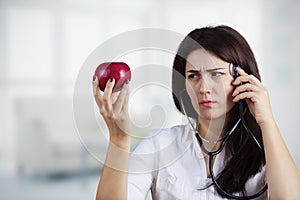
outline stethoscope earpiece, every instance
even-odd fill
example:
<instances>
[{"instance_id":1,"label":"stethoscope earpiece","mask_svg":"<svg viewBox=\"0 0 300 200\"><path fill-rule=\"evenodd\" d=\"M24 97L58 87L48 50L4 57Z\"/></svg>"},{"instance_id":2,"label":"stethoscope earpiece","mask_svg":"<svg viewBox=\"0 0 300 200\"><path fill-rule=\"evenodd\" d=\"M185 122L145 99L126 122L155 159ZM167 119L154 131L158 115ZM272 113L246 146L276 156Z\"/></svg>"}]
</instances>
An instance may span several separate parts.
<instances>
[{"instance_id":1,"label":"stethoscope earpiece","mask_svg":"<svg viewBox=\"0 0 300 200\"><path fill-rule=\"evenodd\" d=\"M230 62L229 69L230 73L233 77L235 80L239 75L237 70L238 66L238 65L231 63Z\"/></svg>"}]
</instances>

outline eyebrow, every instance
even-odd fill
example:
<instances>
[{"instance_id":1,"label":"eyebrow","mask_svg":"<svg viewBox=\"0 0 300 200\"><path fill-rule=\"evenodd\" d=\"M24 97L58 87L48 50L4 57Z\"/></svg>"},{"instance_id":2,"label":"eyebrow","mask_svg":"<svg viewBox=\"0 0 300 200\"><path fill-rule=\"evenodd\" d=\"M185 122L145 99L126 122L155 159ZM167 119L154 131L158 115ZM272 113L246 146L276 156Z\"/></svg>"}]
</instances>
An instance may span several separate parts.
<instances>
[{"instance_id":1,"label":"eyebrow","mask_svg":"<svg viewBox=\"0 0 300 200\"><path fill-rule=\"evenodd\" d=\"M206 72L210 72L215 71L222 69L227 69L222 67L221 67L219 68L215 68L206 70ZM190 70L189 70L185 73L199 73L202 71L200 70L196 70L192 69Z\"/></svg>"}]
</instances>

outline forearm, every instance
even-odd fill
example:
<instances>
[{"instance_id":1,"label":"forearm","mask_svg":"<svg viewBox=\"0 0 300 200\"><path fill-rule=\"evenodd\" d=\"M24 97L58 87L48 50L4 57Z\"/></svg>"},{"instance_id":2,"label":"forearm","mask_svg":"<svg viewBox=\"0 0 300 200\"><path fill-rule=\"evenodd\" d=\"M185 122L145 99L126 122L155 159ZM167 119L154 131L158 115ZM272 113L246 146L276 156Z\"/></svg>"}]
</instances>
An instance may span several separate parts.
<instances>
[{"instance_id":1,"label":"forearm","mask_svg":"<svg viewBox=\"0 0 300 200\"><path fill-rule=\"evenodd\" d=\"M122 144L122 147L116 145L111 142L109 145L108 149L105 163L101 178L98 187L96 198L97 200L108 199L115 199L117 200L126 199L127 195L128 171L129 154L130 148L130 141Z\"/></svg>"},{"instance_id":2,"label":"forearm","mask_svg":"<svg viewBox=\"0 0 300 200\"><path fill-rule=\"evenodd\" d=\"M300 175L298 170L286 146L278 128L274 120L269 120L268 122L264 123L261 127L265 152L266 160L267 177L270 196L273 199L300 199L299 188L300 190Z\"/></svg>"}]
</instances>

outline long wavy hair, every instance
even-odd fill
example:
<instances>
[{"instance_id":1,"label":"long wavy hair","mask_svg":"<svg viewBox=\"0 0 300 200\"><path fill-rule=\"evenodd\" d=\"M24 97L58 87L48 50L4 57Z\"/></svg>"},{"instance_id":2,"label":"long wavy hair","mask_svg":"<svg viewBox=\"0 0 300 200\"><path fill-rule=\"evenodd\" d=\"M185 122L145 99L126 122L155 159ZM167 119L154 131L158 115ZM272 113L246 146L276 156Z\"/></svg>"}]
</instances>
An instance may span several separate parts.
<instances>
[{"instance_id":1,"label":"long wavy hair","mask_svg":"<svg viewBox=\"0 0 300 200\"><path fill-rule=\"evenodd\" d=\"M186 88L185 81L185 73L186 59L192 51L202 48L214 54L221 59L229 63L235 64L241 67L247 74L251 74L261 80L256 60L252 51L249 45L242 35L230 27L222 25L223 26L210 27L206 27L194 30L187 35L181 43L179 47L173 63L172 85L173 99L178 110L183 113L178 98ZM235 131L225 146L226 157L230 159L226 161L222 171L217 176L217 181L222 188L228 193L233 193L240 192L245 194L245 184L247 180L259 172L265 163L265 156L240 124ZM254 134L261 146L263 146L261 130L255 119L247 108L247 104L244 102L244 109L246 109L244 118L248 126ZM235 104L231 110L226 114L230 118L224 126L224 131L230 130L239 117L239 111L238 104ZM190 101L184 105L188 117L191 117L197 120L198 116ZM222 193L218 192L223 197Z\"/></svg>"}]
</instances>

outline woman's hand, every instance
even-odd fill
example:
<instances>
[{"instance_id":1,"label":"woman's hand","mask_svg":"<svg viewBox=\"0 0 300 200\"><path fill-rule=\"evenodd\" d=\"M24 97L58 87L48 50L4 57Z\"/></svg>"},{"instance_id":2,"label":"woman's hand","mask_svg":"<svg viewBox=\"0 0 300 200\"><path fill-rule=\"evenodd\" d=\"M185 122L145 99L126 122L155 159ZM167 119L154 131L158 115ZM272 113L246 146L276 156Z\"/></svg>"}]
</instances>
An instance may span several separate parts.
<instances>
[{"instance_id":1,"label":"woman's hand","mask_svg":"<svg viewBox=\"0 0 300 200\"><path fill-rule=\"evenodd\" d=\"M236 102L240 100L245 99L252 114L255 118L261 129L263 138L264 149L266 161L266 178L268 181L268 188L270 199L299 199L300 195L299 191L300 181L300 175L296 165L286 146L272 114L271 105L270 106L268 91L257 78L244 72L242 69L238 68L239 75L233 83L233 85L237 86L233 93L233 101Z\"/></svg>"},{"instance_id":2,"label":"woman's hand","mask_svg":"<svg viewBox=\"0 0 300 200\"><path fill-rule=\"evenodd\" d=\"M110 141L114 144L120 147L128 148L128 144L130 144L130 138L131 126L128 113L129 84L127 80L125 84L124 84L120 92L112 92L115 82L115 81L112 77L107 83L103 95L101 94L99 86L99 81L96 76L93 79L93 89L94 97L99 109L100 114L102 115L108 127L110 136Z\"/></svg>"},{"instance_id":3,"label":"woman's hand","mask_svg":"<svg viewBox=\"0 0 300 200\"><path fill-rule=\"evenodd\" d=\"M130 152L130 137L129 135L131 131L128 110L129 86L128 81L123 85L120 92L112 92L115 83L115 79L110 79L107 83L103 94L101 94L97 77L94 77L93 84L93 93L100 112L104 119L108 127L110 136L110 143L107 152L104 166L97 191L96 199L126 199L127 195L128 176L127 172ZM116 193L115 188L119 188Z\"/></svg>"},{"instance_id":4,"label":"woman's hand","mask_svg":"<svg viewBox=\"0 0 300 200\"><path fill-rule=\"evenodd\" d=\"M270 103L269 99L269 95L267 90L263 85L255 76L246 74L243 69L239 68L238 67L238 71L239 75L233 83L236 87L232 95L234 97L232 101L237 102L240 100L245 99L247 103L251 113L254 117L256 121L260 126L264 123L270 120L273 120L273 117Z\"/></svg>"}]
</instances>

